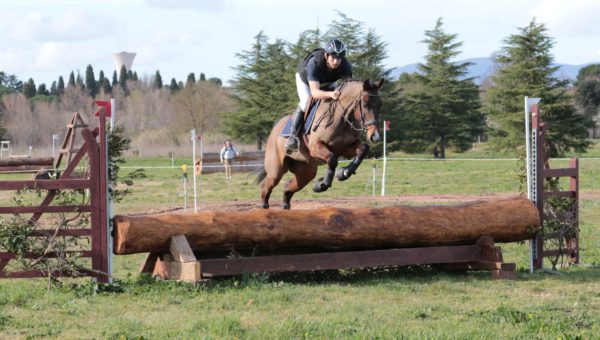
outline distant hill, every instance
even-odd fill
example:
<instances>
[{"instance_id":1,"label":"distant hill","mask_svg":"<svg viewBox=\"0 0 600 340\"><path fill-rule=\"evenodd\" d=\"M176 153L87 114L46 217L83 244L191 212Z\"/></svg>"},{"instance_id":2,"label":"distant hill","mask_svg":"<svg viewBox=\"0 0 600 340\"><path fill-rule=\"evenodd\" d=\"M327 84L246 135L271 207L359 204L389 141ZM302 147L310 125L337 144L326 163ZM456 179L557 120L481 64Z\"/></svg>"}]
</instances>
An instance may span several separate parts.
<instances>
[{"instance_id":1,"label":"distant hill","mask_svg":"<svg viewBox=\"0 0 600 340\"><path fill-rule=\"evenodd\" d=\"M492 58L471 58L469 59L459 60L457 63L469 62L474 63L468 69L467 77L473 77L478 85L482 80L494 73L494 63ZM556 74L557 77L561 79L575 80L580 69L592 63L587 63L579 65L562 64L558 64L560 67ZM414 63L395 68L391 73L392 79L397 79L403 73L409 73L418 72L418 63Z\"/></svg>"}]
</instances>

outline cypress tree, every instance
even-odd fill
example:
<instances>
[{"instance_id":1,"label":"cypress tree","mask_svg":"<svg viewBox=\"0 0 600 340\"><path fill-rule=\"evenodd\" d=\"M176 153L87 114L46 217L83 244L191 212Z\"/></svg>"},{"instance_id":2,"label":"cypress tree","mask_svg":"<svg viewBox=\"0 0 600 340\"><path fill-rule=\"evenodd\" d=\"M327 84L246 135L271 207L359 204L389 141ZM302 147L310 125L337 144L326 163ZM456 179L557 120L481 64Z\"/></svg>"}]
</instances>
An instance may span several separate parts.
<instances>
[{"instance_id":1,"label":"cypress tree","mask_svg":"<svg viewBox=\"0 0 600 340\"><path fill-rule=\"evenodd\" d=\"M123 64L119 73L119 85L125 96L129 95L128 94L127 83L128 78L129 80L129 75L124 65ZM131 73L131 71L128 72Z\"/></svg>"},{"instance_id":2,"label":"cypress tree","mask_svg":"<svg viewBox=\"0 0 600 340\"><path fill-rule=\"evenodd\" d=\"M178 89L178 84L175 78L172 78L171 83L170 81L169 89L171 94L176 93L179 88Z\"/></svg>"},{"instance_id":3,"label":"cypress tree","mask_svg":"<svg viewBox=\"0 0 600 340\"><path fill-rule=\"evenodd\" d=\"M75 76L73 71L72 70L69 76L68 85L69 88L74 87L75 87Z\"/></svg>"},{"instance_id":4,"label":"cypress tree","mask_svg":"<svg viewBox=\"0 0 600 340\"><path fill-rule=\"evenodd\" d=\"M200 77L199 81L202 82L206 81L206 77L204 73L200 73Z\"/></svg>"},{"instance_id":5,"label":"cypress tree","mask_svg":"<svg viewBox=\"0 0 600 340\"><path fill-rule=\"evenodd\" d=\"M94 99L98 91L98 85L95 79L95 77L93 69L91 65L88 65L86 69L85 80L85 87L87 91L87 94Z\"/></svg>"},{"instance_id":6,"label":"cypress tree","mask_svg":"<svg viewBox=\"0 0 600 340\"><path fill-rule=\"evenodd\" d=\"M43 83L41 83L38 87L37 91L37 95L50 95L49 91L47 89L45 84Z\"/></svg>"},{"instance_id":7,"label":"cypress tree","mask_svg":"<svg viewBox=\"0 0 600 340\"><path fill-rule=\"evenodd\" d=\"M116 86L118 83L118 78L116 69L113 73L112 80L112 84L111 82L112 87Z\"/></svg>"},{"instance_id":8,"label":"cypress tree","mask_svg":"<svg viewBox=\"0 0 600 340\"><path fill-rule=\"evenodd\" d=\"M187 87L192 85L196 83L195 75L194 73L190 73L187 77L186 83L185 86Z\"/></svg>"},{"instance_id":9,"label":"cypress tree","mask_svg":"<svg viewBox=\"0 0 600 340\"><path fill-rule=\"evenodd\" d=\"M163 86L162 78L158 69L155 74L154 80L153 83L153 88L156 89L161 89Z\"/></svg>"},{"instance_id":10,"label":"cypress tree","mask_svg":"<svg viewBox=\"0 0 600 340\"><path fill-rule=\"evenodd\" d=\"M50 94L56 96L58 95L57 86L57 82L55 81L53 81L50 88Z\"/></svg>"},{"instance_id":11,"label":"cypress tree","mask_svg":"<svg viewBox=\"0 0 600 340\"><path fill-rule=\"evenodd\" d=\"M57 93L60 95L64 93L65 85L64 80L62 76L59 76L57 87Z\"/></svg>"}]
</instances>

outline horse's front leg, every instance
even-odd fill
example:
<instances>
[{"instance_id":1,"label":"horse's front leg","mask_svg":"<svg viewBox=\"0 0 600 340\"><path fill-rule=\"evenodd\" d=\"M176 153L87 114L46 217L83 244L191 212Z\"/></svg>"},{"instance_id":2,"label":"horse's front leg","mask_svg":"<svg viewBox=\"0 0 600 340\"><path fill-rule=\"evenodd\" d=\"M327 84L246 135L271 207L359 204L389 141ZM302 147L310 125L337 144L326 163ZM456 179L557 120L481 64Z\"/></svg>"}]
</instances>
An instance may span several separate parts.
<instances>
[{"instance_id":1,"label":"horse's front leg","mask_svg":"<svg viewBox=\"0 0 600 340\"><path fill-rule=\"evenodd\" d=\"M363 160L368 153L370 147L366 144L358 142L357 144L355 157L354 155L349 165L341 168L337 171L336 176L339 181L344 181L354 174L357 169L360 165ZM352 156L348 157L349 158Z\"/></svg>"},{"instance_id":2,"label":"horse's front leg","mask_svg":"<svg viewBox=\"0 0 600 340\"><path fill-rule=\"evenodd\" d=\"M330 187L331 187L336 168L338 164L337 156L331 151L327 145L322 142L318 142L315 147L311 149L311 156L319 159L324 161L327 165L327 171L325 176L318 179L315 183L313 189L314 192L321 192L325 191Z\"/></svg>"}]
</instances>

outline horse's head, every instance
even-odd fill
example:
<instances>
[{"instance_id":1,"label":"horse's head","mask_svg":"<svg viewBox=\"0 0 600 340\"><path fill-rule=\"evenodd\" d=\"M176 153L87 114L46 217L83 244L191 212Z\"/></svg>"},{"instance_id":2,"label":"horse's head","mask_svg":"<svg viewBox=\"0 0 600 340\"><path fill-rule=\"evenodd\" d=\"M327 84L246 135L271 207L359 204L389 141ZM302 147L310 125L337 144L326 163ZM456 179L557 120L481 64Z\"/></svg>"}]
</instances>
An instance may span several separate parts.
<instances>
[{"instance_id":1,"label":"horse's head","mask_svg":"<svg viewBox=\"0 0 600 340\"><path fill-rule=\"evenodd\" d=\"M366 131L367 140L372 143L380 141L380 137L378 125L379 116L382 103L381 99L379 95L379 90L383 84L383 78L374 83L367 79L363 83L363 88L360 97L360 108L355 111L355 116L359 113L360 117L355 117L356 120L362 122L362 126Z\"/></svg>"}]
</instances>

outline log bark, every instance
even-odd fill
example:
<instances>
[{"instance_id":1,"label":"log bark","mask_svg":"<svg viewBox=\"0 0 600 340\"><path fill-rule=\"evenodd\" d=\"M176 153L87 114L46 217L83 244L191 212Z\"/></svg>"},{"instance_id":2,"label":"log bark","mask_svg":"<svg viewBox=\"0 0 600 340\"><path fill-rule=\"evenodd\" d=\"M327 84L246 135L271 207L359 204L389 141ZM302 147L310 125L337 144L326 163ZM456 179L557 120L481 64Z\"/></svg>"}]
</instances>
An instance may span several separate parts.
<instances>
[{"instance_id":1,"label":"log bark","mask_svg":"<svg viewBox=\"0 0 600 340\"><path fill-rule=\"evenodd\" d=\"M146 252L168 253L172 235L184 234L193 250L209 252L258 248L263 250L303 248L341 249L369 249L414 246L471 244L482 236L492 236L496 242L510 242L530 239L540 223L538 209L524 196L490 201L480 201L451 206L397 206L377 208L344 209L328 207L306 210L270 210L258 209L242 212L206 211L194 214L170 214L147 216L116 216L114 220L114 253L118 255Z\"/></svg>"}]
</instances>

